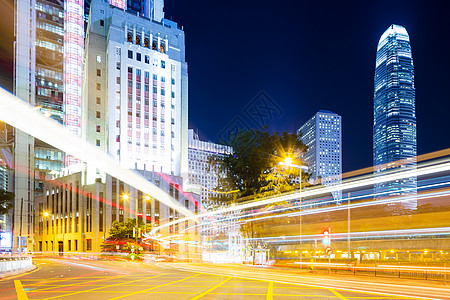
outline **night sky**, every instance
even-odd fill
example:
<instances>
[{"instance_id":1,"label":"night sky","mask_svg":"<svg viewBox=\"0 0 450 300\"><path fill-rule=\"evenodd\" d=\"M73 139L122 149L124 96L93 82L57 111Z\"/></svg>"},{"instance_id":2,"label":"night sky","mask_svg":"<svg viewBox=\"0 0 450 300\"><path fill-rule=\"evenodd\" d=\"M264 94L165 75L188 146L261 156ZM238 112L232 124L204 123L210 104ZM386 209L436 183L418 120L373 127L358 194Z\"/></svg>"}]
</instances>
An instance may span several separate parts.
<instances>
[{"instance_id":1,"label":"night sky","mask_svg":"<svg viewBox=\"0 0 450 300\"><path fill-rule=\"evenodd\" d=\"M450 147L449 121L450 107L450 22L448 1L301 1L233 0L229 1L165 0L166 18L172 18L184 27L186 35L186 47L189 70L189 111L190 127L199 130L201 138L217 142L221 140L222 134L237 118L245 123L247 127L260 128L260 124L245 115L245 107L254 103L253 99L262 91L269 95L277 112L265 122L270 130L294 132L306 121L320 109L330 110L343 116L343 172L372 166L373 81L377 43L382 33L393 23L405 26L410 36L415 68L416 106L418 133L418 155Z\"/></svg>"},{"instance_id":2,"label":"night sky","mask_svg":"<svg viewBox=\"0 0 450 300\"><path fill-rule=\"evenodd\" d=\"M450 147L449 121L450 107L450 5L447 0L437 1L426 0L356 1L303 1L231 0L227 1L187 0L165 0L166 18L171 18L183 26L186 33L186 48L189 67L189 111L190 127L199 130L201 138L219 142L228 128L238 120L245 123L247 128L261 128L261 122L257 122L246 114L246 107L255 107L255 97L263 91L270 97L274 113L265 123L271 131L296 131L300 126L320 109L330 110L343 116L343 172L372 166L373 79L375 64L376 47L381 34L393 23L404 26L410 34L415 68L416 106L418 130L418 153L422 154ZM2 7L0 14L0 85L11 89L13 22L13 0L0 0Z\"/></svg>"}]
</instances>

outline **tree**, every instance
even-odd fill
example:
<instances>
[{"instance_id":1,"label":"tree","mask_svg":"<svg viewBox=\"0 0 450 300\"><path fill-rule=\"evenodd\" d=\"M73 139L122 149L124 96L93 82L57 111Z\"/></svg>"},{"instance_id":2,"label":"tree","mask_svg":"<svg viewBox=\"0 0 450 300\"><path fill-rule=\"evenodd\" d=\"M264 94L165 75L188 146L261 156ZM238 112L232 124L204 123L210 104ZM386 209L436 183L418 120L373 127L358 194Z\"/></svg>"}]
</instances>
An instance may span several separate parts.
<instances>
[{"instance_id":1,"label":"tree","mask_svg":"<svg viewBox=\"0 0 450 300\"><path fill-rule=\"evenodd\" d=\"M133 233L134 231L137 236L136 227L136 219L127 218L124 222L114 221L111 228L109 232L110 234L108 240L118 240L133 239L134 237ZM143 230L144 230L146 225L141 220L138 225L138 229Z\"/></svg>"},{"instance_id":2,"label":"tree","mask_svg":"<svg viewBox=\"0 0 450 300\"><path fill-rule=\"evenodd\" d=\"M12 209L14 205L14 201L15 195L14 193L5 191L0 189L0 215L8 214L11 209Z\"/></svg>"},{"instance_id":3,"label":"tree","mask_svg":"<svg viewBox=\"0 0 450 300\"><path fill-rule=\"evenodd\" d=\"M271 134L266 130L244 130L231 137L228 143L233 149L233 153L221 156L215 156L210 159L210 164L218 166L219 183L216 189L223 193L233 190L239 191L234 195L226 194L219 200L229 200L238 197L244 197L259 194L267 195L272 194L294 184L293 180L299 172L293 168L284 169L281 173L281 168L278 163L289 156L296 160L295 164L304 165L300 160L301 154L306 152L307 148L299 138L298 134L283 132L282 134L276 133ZM226 174L225 177L219 175ZM305 175L303 179L308 178Z\"/></svg>"}]
</instances>

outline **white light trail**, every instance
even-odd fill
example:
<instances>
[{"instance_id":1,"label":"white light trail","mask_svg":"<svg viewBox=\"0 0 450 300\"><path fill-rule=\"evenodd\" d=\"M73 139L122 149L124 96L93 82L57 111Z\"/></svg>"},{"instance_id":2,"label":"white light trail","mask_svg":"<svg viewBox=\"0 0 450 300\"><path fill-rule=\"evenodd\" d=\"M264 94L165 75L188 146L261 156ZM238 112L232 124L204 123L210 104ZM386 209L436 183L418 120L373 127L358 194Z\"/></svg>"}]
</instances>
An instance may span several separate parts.
<instances>
[{"instance_id":1,"label":"white light trail","mask_svg":"<svg viewBox=\"0 0 450 300\"><path fill-rule=\"evenodd\" d=\"M63 126L53 119L45 118L43 114L36 110L31 106L2 88L0 88L0 120L61 150L105 172L123 182L151 196L159 201L159 202L172 208L184 215L194 217L193 213L191 212L162 190L137 173L121 168L118 162L97 147L89 143L84 139L77 136L68 135Z\"/></svg>"},{"instance_id":2,"label":"white light trail","mask_svg":"<svg viewBox=\"0 0 450 300\"><path fill-rule=\"evenodd\" d=\"M161 225L151 230L150 234L154 234L161 229L188 220L196 218L202 218L219 214L229 213L234 211L238 211L247 209L295 199L318 196L332 192L349 190L374 185L380 183L398 180L406 178L423 176L450 170L450 162L446 161L438 164L423 166L413 170L400 171L392 174L379 175L357 180L352 179L348 182L343 183L335 186L328 186L310 190L306 190L301 192L296 192L279 196L275 196L259 199L255 201L204 213L193 217L184 218ZM360 207L365 206L382 204L383 201L372 201L354 207ZM398 200L397 202L401 202L411 200L403 196L402 200ZM384 201L385 203L393 200L389 199ZM342 206L342 209L347 209L347 206Z\"/></svg>"}]
</instances>

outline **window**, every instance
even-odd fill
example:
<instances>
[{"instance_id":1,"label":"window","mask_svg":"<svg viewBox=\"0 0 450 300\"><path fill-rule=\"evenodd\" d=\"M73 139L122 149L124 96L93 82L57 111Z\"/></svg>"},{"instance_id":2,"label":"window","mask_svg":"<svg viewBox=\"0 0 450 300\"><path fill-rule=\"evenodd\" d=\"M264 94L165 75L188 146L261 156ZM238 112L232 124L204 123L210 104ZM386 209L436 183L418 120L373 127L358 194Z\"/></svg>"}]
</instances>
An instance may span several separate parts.
<instances>
[{"instance_id":1,"label":"window","mask_svg":"<svg viewBox=\"0 0 450 300\"><path fill-rule=\"evenodd\" d=\"M171 92L171 97L174 98L175 98L175 92Z\"/></svg>"},{"instance_id":2,"label":"window","mask_svg":"<svg viewBox=\"0 0 450 300\"><path fill-rule=\"evenodd\" d=\"M121 65L120 62L117 62L116 65L116 69L120 70L121 69Z\"/></svg>"},{"instance_id":3,"label":"window","mask_svg":"<svg viewBox=\"0 0 450 300\"><path fill-rule=\"evenodd\" d=\"M148 64L149 64L149 62L150 60L148 55L145 55L145 63Z\"/></svg>"},{"instance_id":4,"label":"window","mask_svg":"<svg viewBox=\"0 0 450 300\"><path fill-rule=\"evenodd\" d=\"M161 60L161 68L165 69L165 61Z\"/></svg>"},{"instance_id":5,"label":"window","mask_svg":"<svg viewBox=\"0 0 450 300\"><path fill-rule=\"evenodd\" d=\"M101 115L100 111L96 111L96 118L100 118L101 116Z\"/></svg>"},{"instance_id":6,"label":"window","mask_svg":"<svg viewBox=\"0 0 450 300\"><path fill-rule=\"evenodd\" d=\"M153 74L153 80L157 80L157 75L155 74Z\"/></svg>"},{"instance_id":7,"label":"window","mask_svg":"<svg viewBox=\"0 0 450 300\"><path fill-rule=\"evenodd\" d=\"M133 51L132 50L128 50L128 57L129 59L133 59Z\"/></svg>"},{"instance_id":8,"label":"window","mask_svg":"<svg viewBox=\"0 0 450 300\"><path fill-rule=\"evenodd\" d=\"M104 20L100 20L100 26L104 26Z\"/></svg>"},{"instance_id":9,"label":"window","mask_svg":"<svg viewBox=\"0 0 450 300\"><path fill-rule=\"evenodd\" d=\"M137 53L136 55L136 59L137 61L141 61L141 53Z\"/></svg>"},{"instance_id":10,"label":"window","mask_svg":"<svg viewBox=\"0 0 450 300\"><path fill-rule=\"evenodd\" d=\"M165 82L165 77L163 76L161 76L161 82Z\"/></svg>"},{"instance_id":11,"label":"window","mask_svg":"<svg viewBox=\"0 0 450 300\"><path fill-rule=\"evenodd\" d=\"M175 79L173 77L171 80L171 84L174 85L175 83Z\"/></svg>"},{"instance_id":12,"label":"window","mask_svg":"<svg viewBox=\"0 0 450 300\"><path fill-rule=\"evenodd\" d=\"M163 95L164 97L165 93L165 89L161 89L161 95Z\"/></svg>"},{"instance_id":13,"label":"window","mask_svg":"<svg viewBox=\"0 0 450 300\"><path fill-rule=\"evenodd\" d=\"M99 55L98 54L96 58L98 63L101 63L101 56Z\"/></svg>"},{"instance_id":14,"label":"window","mask_svg":"<svg viewBox=\"0 0 450 300\"><path fill-rule=\"evenodd\" d=\"M101 98L99 97L96 98L96 102L99 106L101 103Z\"/></svg>"},{"instance_id":15,"label":"window","mask_svg":"<svg viewBox=\"0 0 450 300\"><path fill-rule=\"evenodd\" d=\"M156 94L157 94L157 87L153 87L153 93Z\"/></svg>"},{"instance_id":16,"label":"window","mask_svg":"<svg viewBox=\"0 0 450 300\"><path fill-rule=\"evenodd\" d=\"M116 83L119 84L120 84L120 77L117 77L116 79Z\"/></svg>"},{"instance_id":17,"label":"window","mask_svg":"<svg viewBox=\"0 0 450 300\"><path fill-rule=\"evenodd\" d=\"M101 84L99 83L97 83L97 90L101 90Z\"/></svg>"},{"instance_id":18,"label":"window","mask_svg":"<svg viewBox=\"0 0 450 300\"><path fill-rule=\"evenodd\" d=\"M99 69L97 69L97 76L101 76L101 70Z\"/></svg>"},{"instance_id":19,"label":"window","mask_svg":"<svg viewBox=\"0 0 450 300\"><path fill-rule=\"evenodd\" d=\"M100 141L98 138L96 141L96 146L100 146Z\"/></svg>"},{"instance_id":20,"label":"window","mask_svg":"<svg viewBox=\"0 0 450 300\"><path fill-rule=\"evenodd\" d=\"M92 249L92 239L87 239L86 242L86 249L87 251L91 251Z\"/></svg>"}]
</instances>

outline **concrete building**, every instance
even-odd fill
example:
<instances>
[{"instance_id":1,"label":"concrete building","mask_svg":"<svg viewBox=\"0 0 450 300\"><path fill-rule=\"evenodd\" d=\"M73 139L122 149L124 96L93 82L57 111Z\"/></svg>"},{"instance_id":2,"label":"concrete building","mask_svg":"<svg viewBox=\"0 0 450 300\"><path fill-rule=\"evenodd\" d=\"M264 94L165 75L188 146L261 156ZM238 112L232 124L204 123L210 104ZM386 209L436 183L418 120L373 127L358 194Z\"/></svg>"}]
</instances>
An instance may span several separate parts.
<instances>
[{"instance_id":1,"label":"concrete building","mask_svg":"<svg viewBox=\"0 0 450 300\"><path fill-rule=\"evenodd\" d=\"M80 172L60 177L53 181L46 182L44 186L44 195L36 198L35 225L35 243L34 252L54 252L62 255L69 252L85 253L94 255L98 255L102 249L102 245L109 236L109 231L115 220L122 222L128 218L137 218L146 224L148 229L156 227L161 223L165 223L176 220L180 217L177 212L128 185L107 175L104 183L100 180L92 184L85 184L85 172ZM160 243L150 240L146 242L147 250L160 254L176 254L180 257L187 257L195 259L200 257L200 234L193 221L186 221L180 224L161 229L162 237L175 236L166 243ZM182 192L182 178L158 173L148 172L142 175L168 193L191 211L198 212L198 202L194 195Z\"/></svg>"},{"instance_id":2,"label":"concrete building","mask_svg":"<svg viewBox=\"0 0 450 300\"><path fill-rule=\"evenodd\" d=\"M232 147L207 141L201 141L197 133L193 129L189 129L188 159L189 165L189 183L192 184L201 186L201 196L202 204L207 205L211 204L209 199L212 197L216 197L219 195L216 191L219 179L217 174L214 170L215 166L210 164L210 156L221 156L232 153ZM222 175L226 177L226 174Z\"/></svg>"},{"instance_id":3,"label":"concrete building","mask_svg":"<svg viewBox=\"0 0 450 300\"><path fill-rule=\"evenodd\" d=\"M83 107L82 132L86 139L117 159L123 168L160 172L176 176L187 176L187 147L188 143L187 124L188 101L187 84L188 77L185 56L184 33L175 22L164 19L157 6L152 9L155 11L153 20L123 9L101 0L93 0L90 9L90 18L87 29ZM96 178L101 177L100 170L88 170L88 182L94 182Z\"/></svg>"},{"instance_id":4,"label":"concrete building","mask_svg":"<svg viewBox=\"0 0 450 300\"><path fill-rule=\"evenodd\" d=\"M325 186L339 185L342 180L342 135L341 131L342 127L340 116L330 111L320 110L314 116L301 126L297 133L301 135L300 139L309 147L305 155L304 153L303 159L308 168L308 172L312 174L311 179L313 182L319 180ZM342 191L337 191L333 193L334 201L341 202L342 196Z\"/></svg>"}]
</instances>

